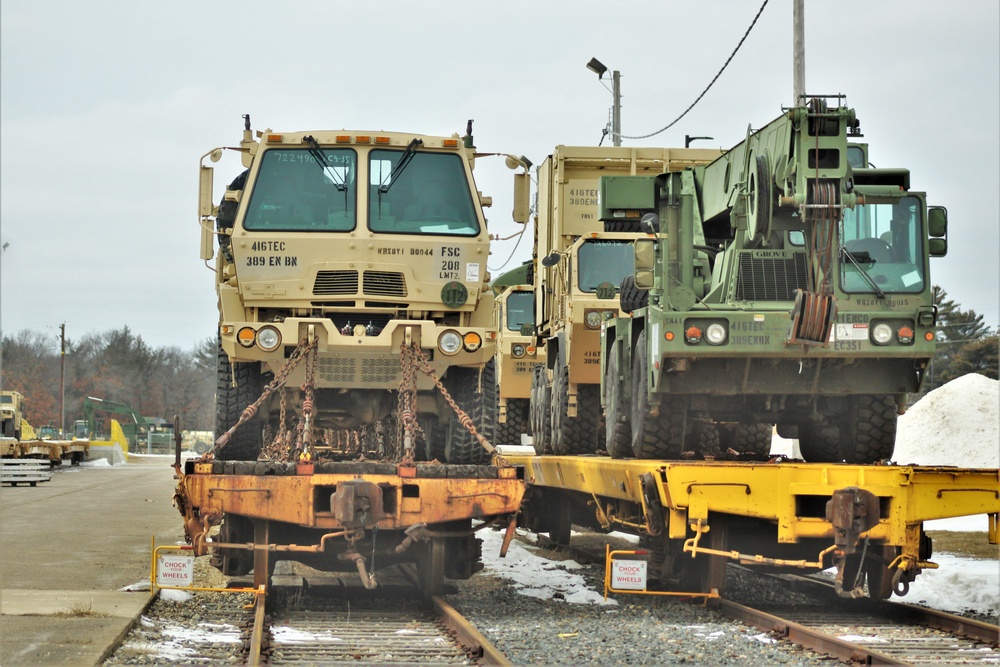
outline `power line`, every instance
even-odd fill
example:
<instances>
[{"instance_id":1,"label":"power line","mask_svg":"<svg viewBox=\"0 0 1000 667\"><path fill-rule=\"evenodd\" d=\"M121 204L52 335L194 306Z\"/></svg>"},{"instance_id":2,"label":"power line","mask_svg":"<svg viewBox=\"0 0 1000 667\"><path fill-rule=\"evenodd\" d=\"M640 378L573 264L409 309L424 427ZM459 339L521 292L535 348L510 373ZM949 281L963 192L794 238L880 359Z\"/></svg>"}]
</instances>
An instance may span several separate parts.
<instances>
[{"instance_id":1,"label":"power line","mask_svg":"<svg viewBox=\"0 0 1000 667\"><path fill-rule=\"evenodd\" d=\"M693 103L679 116L673 121L661 129L650 134L638 136L633 136L618 134L618 138L633 139L646 139L657 135L669 129L683 118L704 96L721 75L741 47L753 28L767 4L769 0L764 1L752 22L741 39L720 70Z\"/></svg>"}]
</instances>

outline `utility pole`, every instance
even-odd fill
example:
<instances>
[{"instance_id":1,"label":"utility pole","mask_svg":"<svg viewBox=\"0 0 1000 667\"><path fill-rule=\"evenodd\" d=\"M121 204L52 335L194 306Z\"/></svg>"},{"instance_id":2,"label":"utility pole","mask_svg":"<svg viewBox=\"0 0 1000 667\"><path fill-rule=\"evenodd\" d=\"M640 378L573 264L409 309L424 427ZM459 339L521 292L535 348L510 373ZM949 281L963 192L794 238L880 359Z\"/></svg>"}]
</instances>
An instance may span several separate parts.
<instances>
[{"instance_id":1,"label":"utility pole","mask_svg":"<svg viewBox=\"0 0 1000 667\"><path fill-rule=\"evenodd\" d=\"M620 88L620 72L617 70L613 70L613 115L612 120L613 146L621 146L621 111Z\"/></svg>"},{"instance_id":2,"label":"utility pole","mask_svg":"<svg viewBox=\"0 0 1000 667\"><path fill-rule=\"evenodd\" d=\"M60 389L60 438L65 439L65 407L64 403L65 395L65 357L66 353L65 328L65 323L60 325L61 348Z\"/></svg>"},{"instance_id":3,"label":"utility pole","mask_svg":"<svg viewBox=\"0 0 1000 667\"><path fill-rule=\"evenodd\" d=\"M793 107L804 103L805 87L804 38L804 0L793 0Z\"/></svg>"}]
</instances>

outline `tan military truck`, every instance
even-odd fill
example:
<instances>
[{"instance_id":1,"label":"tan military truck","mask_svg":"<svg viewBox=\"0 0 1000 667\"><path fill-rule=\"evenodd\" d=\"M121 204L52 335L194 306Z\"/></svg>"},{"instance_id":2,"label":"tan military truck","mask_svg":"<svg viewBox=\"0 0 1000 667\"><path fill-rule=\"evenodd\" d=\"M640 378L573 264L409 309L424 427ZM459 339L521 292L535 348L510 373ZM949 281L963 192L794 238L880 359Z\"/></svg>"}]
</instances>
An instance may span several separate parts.
<instances>
[{"instance_id":1,"label":"tan military truck","mask_svg":"<svg viewBox=\"0 0 1000 667\"><path fill-rule=\"evenodd\" d=\"M291 434L285 420L304 419L306 433L323 433L324 443L338 442L345 431L356 433L354 454L388 456L405 445L419 457L469 464L484 460L487 454L469 424L488 440L492 435L495 406L493 300L486 268L490 241L483 210L492 201L477 191L473 176L476 156L470 122L465 136L432 136L395 132L332 131L252 132L248 115L239 148L210 150L202 159L200 197L203 260L215 259L219 330L216 457L251 460L279 440L288 447ZM227 188L218 207L213 205L211 161L218 161L227 149L239 152L245 169ZM472 419L460 423L452 401ZM259 401L267 386L283 386ZM449 396L436 387L437 377Z\"/></svg>"},{"instance_id":2,"label":"tan military truck","mask_svg":"<svg viewBox=\"0 0 1000 667\"><path fill-rule=\"evenodd\" d=\"M24 408L24 399L23 395L15 391L0 391L0 429L2 429L2 436L14 438L18 440L22 439L22 424Z\"/></svg>"},{"instance_id":3,"label":"tan military truck","mask_svg":"<svg viewBox=\"0 0 1000 667\"><path fill-rule=\"evenodd\" d=\"M653 176L712 161L722 153L716 149L559 146L538 167L538 191L535 250L539 263L534 279L536 346L544 351L545 363L536 365L533 371L529 421L535 449L541 453L570 454L592 453L603 448L604 430L601 426L601 323L619 314L618 292L622 278L633 273L632 241L640 234L638 212L633 218L624 210L621 218L604 223L599 216L598 183L600 176Z\"/></svg>"}]
</instances>

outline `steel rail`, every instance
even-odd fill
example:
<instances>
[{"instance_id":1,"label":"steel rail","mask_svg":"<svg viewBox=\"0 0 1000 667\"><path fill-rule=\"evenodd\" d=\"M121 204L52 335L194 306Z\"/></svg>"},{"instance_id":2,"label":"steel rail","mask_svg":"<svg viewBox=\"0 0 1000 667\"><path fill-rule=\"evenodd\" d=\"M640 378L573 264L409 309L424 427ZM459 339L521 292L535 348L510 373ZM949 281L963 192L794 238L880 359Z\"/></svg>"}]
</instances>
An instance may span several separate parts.
<instances>
[{"instance_id":1,"label":"steel rail","mask_svg":"<svg viewBox=\"0 0 1000 667\"><path fill-rule=\"evenodd\" d=\"M473 655L479 658L479 664L488 665L497 665L503 667L511 667L513 664L463 616L449 604L437 596L432 596L431 600L437 613L441 615L445 627L454 632L458 641L473 652Z\"/></svg>"}]
</instances>

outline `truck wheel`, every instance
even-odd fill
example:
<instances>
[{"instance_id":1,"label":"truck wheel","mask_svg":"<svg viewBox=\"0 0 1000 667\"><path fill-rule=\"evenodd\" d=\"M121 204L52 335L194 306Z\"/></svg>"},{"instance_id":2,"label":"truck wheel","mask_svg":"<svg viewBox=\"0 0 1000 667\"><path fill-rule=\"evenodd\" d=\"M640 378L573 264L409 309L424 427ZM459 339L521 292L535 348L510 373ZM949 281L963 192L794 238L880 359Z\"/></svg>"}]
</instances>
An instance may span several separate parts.
<instances>
[{"instance_id":1,"label":"truck wheel","mask_svg":"<svg viewBox=\"0 0 1000 667\"><path fill-rule=\"evenodd\" d=\"M529 401L525 399L507 399L506 423L496 423L497 444L517 445L521 443L520 434L529 431L528 420Z\"/></svg>"},{"instance_id":2,"label":"truck wheel","mask_svg":"<svg viewBox=\"0 0 1000 667\"><path fill-rule=\"evenodd\" d=\"M622 280L620 287L620 306L622 311L629 314L638 309L647 307L649 299L649 291L635 287L634 275L626 275Z\"/></svg>"},{"instance_id":3,"label":"truck wheel","mask_svg":"<svg viewBox=\"0 0 1000 667\"><path fill-rule=\"evenodd\" d=\"M595 440L600 409L599 396L594 387L580 387L578 395L578 408L576 417L568 417L569 389L568 368L564 358L560 355L556 362L553 379L552 398L550 405L551 413L552 450L558 455L574 455L595 453L597 448Z\"/></svg>"},{"instance_id":4,"label":"truck wheel","mask_svg":"<svg viewBox=\"0 0 1000 667\"><path fill-rule=\"evenodd\" d=\"M531 433L536 454L547 454L551 453L549 442L549 427L550 415L548 399L549 390L547 384L545 367L541 364L536 364L533 369L532 385L529 410L530 418Z\"/></svg>"},{"instance_id":5,"label":"truck wheel","mask_svg":"<svg viewBox=\"0 0 1000 667\"><path fill-rule=\"evenodd\" d=\"M768 423L752 422L738 424L735 431L736 441L735 450L758 457L769 457L772 441L773 431L773 425Z\"/></svg>"},{"instance_id":6,"label":"truck wheel","mask_svg":"<svg viewBox=\"0 0 1000 667\"><path fill-rule=\"evenodd\" d=\"M496 401L496 386L494 360L490 359L483 368L481 387L479 368L451 368L445 379L445 384L454 401L471 418L472 423L480 434L493 444L494 436ZM448 421L445 455L446 462L452 464L482 464L489 461L489 454L467 428L460 423L458 416L452 413Z\"/></svg>"},{"instance_id":7,"label":"truck wheel","mask_svg":"<svg viewBox=\"0 0 1000 667\"><path fill-rule=\"evenodd\" d=\"M864 465L888 459L893 456L897 422L896 406L892 396L861 395L850 399L850 407L848 417L840 427L840 455L848 463Z\"/></svg>"},{"instance_id":8,"label":"truck wheel","mask_svg":"<svg viewBox=\"0 0 1000 667\"><path fill-rule=\"evenodd\" d=\"M220 436L238 422L243 411L249 405L259 398L263 390L263 383L259 363L238 363L232 366L227 355L222 348L220 340L218 347L216 409L216 433ZM256 460L262 449L262 426L259 414L242 425L218 454L217 458L227 460ZM237 386L233 387L231 382L235 378Z\"/></svg>"},{"instance_id":9,"label":"truck wheel","mask_svg":"<svg viewBox=\"0 0 1000 667\"><path fill-rule=\"evenodd\" d=\"M15 437L14 419L3 421L2 429L4 437Z\"/></svg>"},{"instance_id":10,"label":"truck wheel","mask_svg":"<svg viewBox=\"0 0 1000 667\"><path fill-rule=\"evenodd\" d=\"M628 419L630 411L624 400L622 379L620 375L619 344L617 340L612 343L606 364L604 393L605 405L605 427L607 452L614 458L624 458L633 456L631 446L631 429Z\"/></svg>"},{"instance_id":11,"label":"truck wheel","mask_svg":"<svg viewBox=\"0 0 1000 667\"><path fill-rule=\"evenodd\" d=\"M838 429L813 422L804 422L799 424L799 448L805 462L830 463L840 462Z\"/></svg>"},{"instance_id":12,"label":"truck wheel","mask_svg":"<svg viewBox=\"0 0 1000 667\"><path fill-rule=\"evenodd\" d=\"M645 331L642 331L637 339L632 366L632 449L634 457L642 459L653 459L657 458L672 459L679 458L685 441L687 418L687 403L684 397L668 396L660 397L660 409L658 415L652 416L647 384L648 364L645 342Z\"/></svg>"},{"instance_id":13,"label":"truck wheel","mask_svg":"<svg viewBox=\"0 0 1000 667\"><path fill-rule=\"evenodd\" d=\"M720 432L718 427L712 423L701 422L689 425L687 436L688 441L685 450L693 451L699 456L703 458L716 458L721 453L720 442Z\"/></svg>"}]
</instances>

